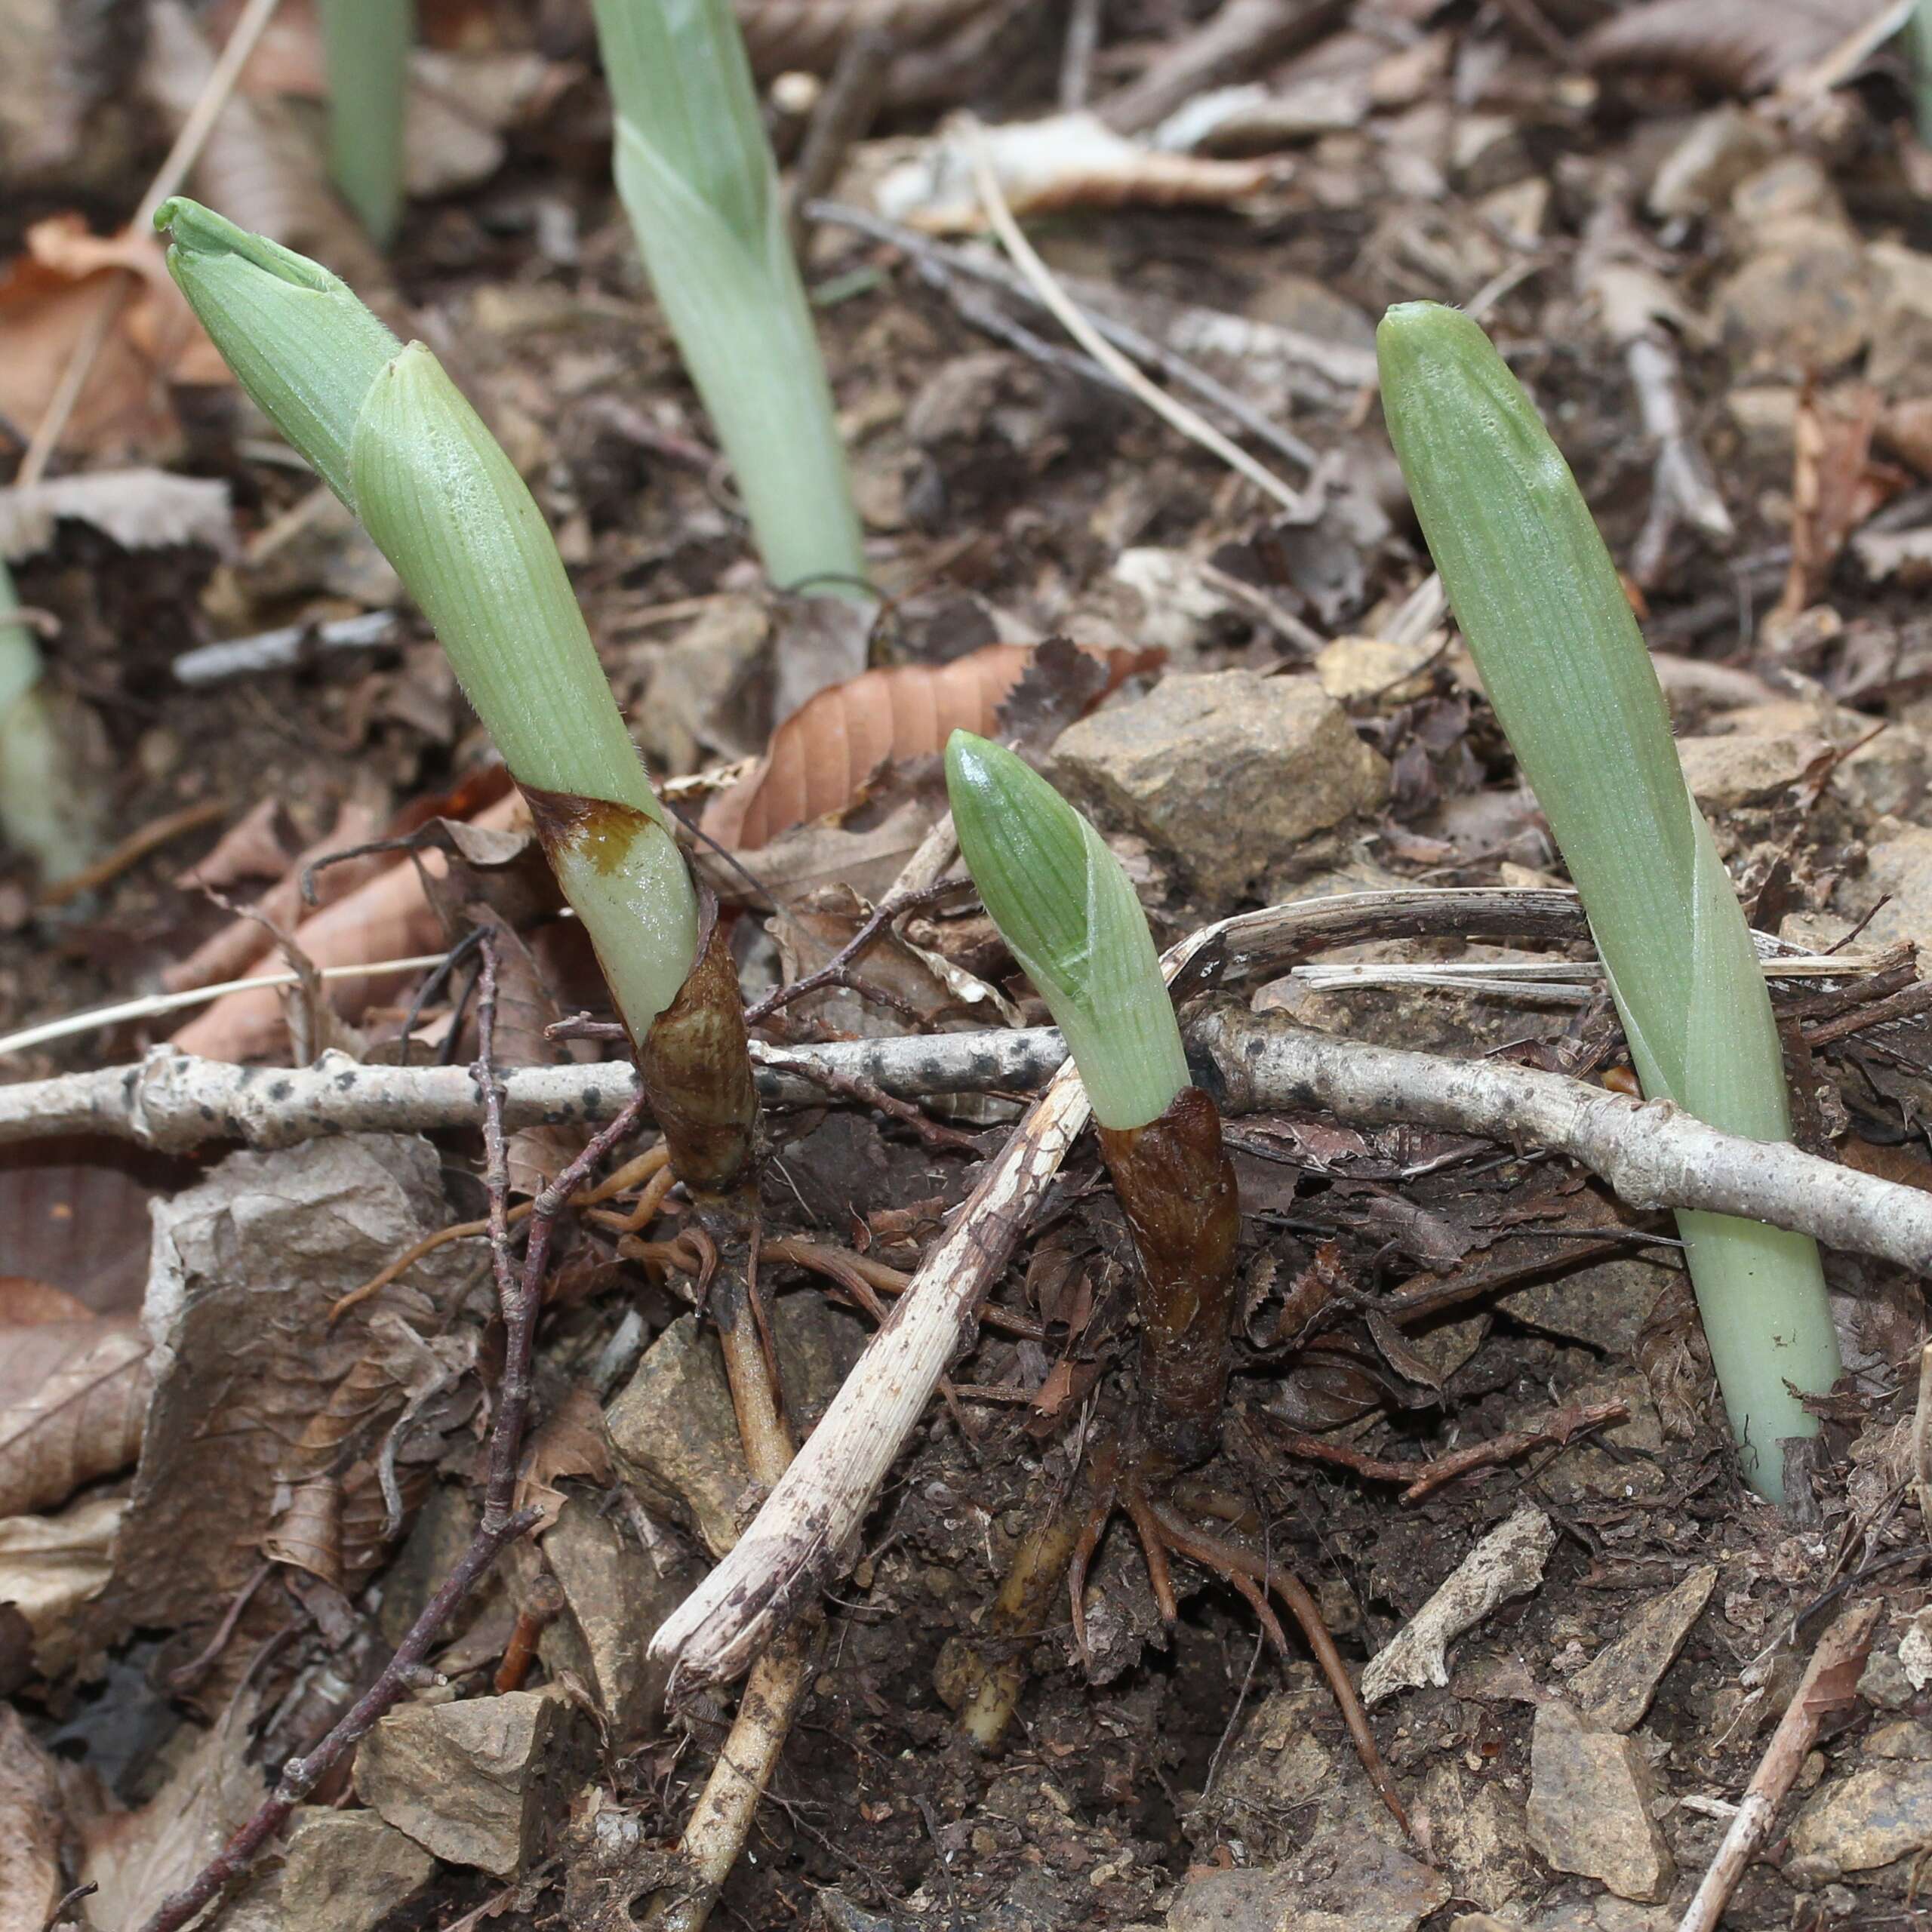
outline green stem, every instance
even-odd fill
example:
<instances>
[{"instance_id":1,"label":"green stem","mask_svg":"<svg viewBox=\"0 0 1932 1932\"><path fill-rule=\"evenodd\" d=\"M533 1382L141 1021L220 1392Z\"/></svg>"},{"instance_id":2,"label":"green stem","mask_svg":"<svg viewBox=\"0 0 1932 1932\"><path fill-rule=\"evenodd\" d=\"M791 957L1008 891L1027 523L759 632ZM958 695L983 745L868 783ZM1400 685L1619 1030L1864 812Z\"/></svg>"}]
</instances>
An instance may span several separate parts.
<instances>
[{"instance_id":1,"label":"green stem","mask_svg":"<svg viewBox=\"0 0 1932 1932\"><path fill-rule=\"evenodd\" d=\"M1661 690L1614 565L1576 482L1530 401L1481 330L1465 315L1429 303L1392 308L1378 331L1385 414L1422 527L1490 698L1580 893L1646 1094L1672 1099L1712 1125L1763 1140L1790 1138L1782 1052L1760 965L1736 893L1683 778ZM1772 1500L1783 1500L1783 1441L1818 1432L1800 1397L1829 1389L1840 1367L1817 1249L1810 1238L1723 1217L1681 1217L1688 1263L1724 1400L1752 1486Z\"/></svg>"},{"instance_id":2,"label":"green stem","mask_svg":"<svg viewBox=\"0 0 1932 1932\"><path fill-rule=\"evenodd\" d=\"M51 884L82 872L98 853L95 813L76 783L69 752L43 675L42 658L30 626L18 618L19 599L5 563L0 561L0 838L33 860L44 881Z\"/></svg>"},{"instance_id":3,"label":"green stem","mask_svg":"<svg viewBox=\"0 0 1932 1932\"><path fill-rule=\"evenodd\" d=\"M594 0L598 34L617 111L614 175L654 292L734 470L761 556L775 584L860 596L867 578L860 529L814 324L786 228L783 205L743 45L728 0Z\"/></svg>"},{"instance_id":4,"label":"green stem","mask_svg":"<svg viewBox=\"0 0 1932 1932\"><path fill-rule=\"evenodd\" d=\"M398 224L404 200L405 140L409 57L414 29L413 0L320 0L320 22L327 73L329 164L333 180L378 247L387 247Z\"/></svg>"}]
</instances>

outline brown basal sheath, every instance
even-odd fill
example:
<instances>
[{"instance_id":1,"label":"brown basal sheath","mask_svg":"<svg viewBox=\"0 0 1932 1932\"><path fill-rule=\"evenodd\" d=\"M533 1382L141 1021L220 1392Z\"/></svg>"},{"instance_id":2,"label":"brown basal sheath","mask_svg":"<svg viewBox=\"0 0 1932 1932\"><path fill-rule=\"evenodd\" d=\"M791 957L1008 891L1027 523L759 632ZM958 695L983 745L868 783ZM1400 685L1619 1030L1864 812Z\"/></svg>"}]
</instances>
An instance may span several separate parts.
<instances>
[{"instance_id":1,"label":"brown basal sheath","mask_svg":"<svg viewBox=\"0 0 1932 1932\"><path fill-rule=\"evenodd\" d=\"M718 1200L737 1195L755 1182L759 1112L740 985L730 949L718 921L716 900L706 891L703 896L697 959L671 1005L660 1014L636 1051L641 1081L669 1152L671 1167L694 1201Z\"/></svg>"},{"instance_id":2,"label":"brown basal sheath","mask_svg":"<svg viewBox=\"0 0 1932 1932\"><path fill-rule=\"evenodd\" d=\"M1133 1234L1143 1272L1138 1303L1141 1324L1139 1422L1146 1446L1178 1470L1208 1460L1219 1448L1235 1297L1235 1270L1240 1220L1235 1175L1223 1146L1218 1111L1205 1092L1184 1087L1161 1116L1139 1129L1098 1129L1103 1152Z\"/></svg>"}]
</instances>

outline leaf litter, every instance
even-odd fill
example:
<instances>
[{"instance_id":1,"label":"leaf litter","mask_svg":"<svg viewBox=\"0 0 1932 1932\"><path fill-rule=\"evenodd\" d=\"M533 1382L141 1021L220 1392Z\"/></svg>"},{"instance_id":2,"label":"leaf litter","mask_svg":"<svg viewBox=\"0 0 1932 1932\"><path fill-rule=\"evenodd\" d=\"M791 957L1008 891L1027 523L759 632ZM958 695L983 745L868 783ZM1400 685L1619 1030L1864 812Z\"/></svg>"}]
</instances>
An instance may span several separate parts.
<instances>
[{"instance_id":1,"label":"leaf litter","mask_svg":"<svg viewBox=\"0 0 1932 1932\"><path fill-rule=\"evenodd\" d=\"M706 424L675 375L583 131L599 88L577 27L471 2L424 8L432 69L475 137L395 258L411 325L460 352L471 389L533 482L652 755L734 850L706 859L749 996L838 961L901 882L941 809L932 767L954 723L1018 741L1051 774L1077 718L1123 732L1109 768L1134 809L1100 813L1164 939L1232 909L1195 881L1237 745L1136 765L1124 740L1152 686L1235 671L1324 700L1390 773L1388 802L1297 836L1254 882L1269 900L1426 882L1531 888L1554 858L1425 577L1368 393L1370 326L1386 303L1417 296L1478 305L1555 425L1624 562L1727 860L1767 921L1815 948L1932 940L1922 417L1932 403L1921 158L1895 49L1819 91L1862 19L1526 5L1477 14L1403 0L1369 29L1256 1L1105 9L1084 89L1097 119L1057 119L1057 11L931 3L874 9L894 45L888 122L860 139L836 198L900 226L812 233L822 320L886 614L809 635L743 565ZM1252 1663L1245 1607L1189 1571L1170 1632L1116 1537L1098 1552L1090 1678L1063 1614L1028 1644L1023 1740L984 1761L962 1747L943 1702L948 1646L988 1646L987 1607L1018 1537L1079 1478L1095 1407L1132 1352L1124 1236L1091 1155L1076 1149L840 1580L811 1702L724 1908L752 1924L961 1922L1187 1926L1327 1913L1362 1930L1435 1927L1472 1903L1516 1932L1674 1924L1752 1777L1785 1682L1839 1597L1882 1603L1857 1700L1782 1813L1798 1853L1745 1871L1737 1923L1909 1912L1927 1586L1913 1446L1919 1287L1894 1269L1835 1259L1856 1382L1831 1401L1810 1518L1781 1523L1741 1500L1667 1224L1523 1150L1307 1113L1235 1122L1250 1208L1229 1502L1315 1590L1352 1670L1391 1645L1538 1509L1561 1531L1522 1592L1424 1617L1422 1680L1374 1721L1410 1800L1428 1819L1438 1878L1386 1834L1334 1718L1299 1668ZM102 1889L77 1908L101 1932L135 1924L315 1741L460 1558L503 1332L474 1234L441 1244L332 1323L331 1311L383 1268L482 1208L474 1143L460 1132L119 1168L85 1143L0 1170L0 1869L34 1927L72 1884ZM152 252L72 220L0 233L8 430L29 432L98 285L140 278L64 447L72 466L0 503L53 672L100 714L118 823L220 798L217 821L57 915L0 921L0 994L11 1017L280 968L252 903L318 968L445 953L491 934L501 968L500 1060L566 1066L611 1050L555 1021L608 1011L593 967L525 875L515 807L401 613L387 639L190 690L174 660L191 649L395 602L343 531L269 459L220 372L172 343ZM298 1814L222 1923L358 1932L408 1898L414 1923L615 1913L656 1887L721 1734L722 1705L667 1715L643 1646L755 1504L689 1297L685 1204L642 1177L566 1225L537 1359L521 1491L541 1524L446 1630L384 1742ZM764 1203L775 1339L808 1426L982 1157L829 1092L774 1115ZM919 252L919 223L976 224L946 115L964 103L992 123L1008 189L1073 299L1189 361L1317 457L1313 518L1275 521L1067 353L1026 297ZM1364 938L1342 955L1395 975L1358 985L1288 976L1255 995L1306 1025L1472 1057L1591 1072L1620 1057L1587 984L1569 1002L1426 983L1400 970L1497 962L1491 949L1417 932ZM1030 989L969 900L905 912L827 986L774 1013L794 1038L964 1032L1040 1016ZM1903 1174L1932 1106L1924 1020L1859 1023L1855 984L1789 992L1806 1130ZM333 221L340 266L386 281L319 197L294 6L220 147L211 191L287 222ZM417 1065L475 1050L468 954L426 981L326 980L361 1052ZM294 1053L272 990L211 1004L174 1044L266 1064ZM777 7L746 9L760 72L828 71L829 30ZM152 1022L17 1057L19 1078L134 1058ZM582 1144L519 1135L518 1204ZM1630 1860L1662 1837L1681 1876L1663 1900ZM1582 1777L1591 1832L1567 1838L1558 1777Z\"/></svg>"}]
</instances>

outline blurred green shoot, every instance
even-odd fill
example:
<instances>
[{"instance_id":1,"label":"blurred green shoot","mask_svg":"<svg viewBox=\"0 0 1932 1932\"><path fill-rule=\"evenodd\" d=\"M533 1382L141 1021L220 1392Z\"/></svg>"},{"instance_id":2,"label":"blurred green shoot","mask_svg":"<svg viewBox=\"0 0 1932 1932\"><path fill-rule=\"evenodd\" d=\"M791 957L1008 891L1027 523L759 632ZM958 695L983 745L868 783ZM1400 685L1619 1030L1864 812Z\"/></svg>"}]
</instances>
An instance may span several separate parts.
<instances>
[{"instance_id":1,"label":"blurred green shoot","mask_svg":"<svg viewBox=\"0 0 1932 1932\"><path fill-rule=\"evenodd\" d=\"M399 222L404 201L405 125L409 54L414 36L414 0L319 0L320 23L326 70L329 167L334 183L377 246L387 248Z\"/></svg>"}]
</instances>

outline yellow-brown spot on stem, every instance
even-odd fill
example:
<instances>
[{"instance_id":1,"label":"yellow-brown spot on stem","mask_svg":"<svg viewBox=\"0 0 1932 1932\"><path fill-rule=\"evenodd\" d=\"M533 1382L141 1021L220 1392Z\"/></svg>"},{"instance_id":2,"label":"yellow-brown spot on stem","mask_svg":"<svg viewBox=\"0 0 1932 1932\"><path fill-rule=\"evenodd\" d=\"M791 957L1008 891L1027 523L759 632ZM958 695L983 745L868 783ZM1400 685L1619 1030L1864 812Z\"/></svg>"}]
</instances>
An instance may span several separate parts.
<instances>
[{"instance_id":1,"label":"yellow-brown spot on stem","mask_svg":"<svg viewBox=\"0 0 1932 1932\"><path fill-rule=\"evenodd\" d=\"M600 874L608 877L620 871L629 860L638 834L654 823L648 813L611 801L551 791L525 783L519 786L529 806L534 829L546 853L552 856L565 849L586 860Z\"/></svg>"}]
</instances>

